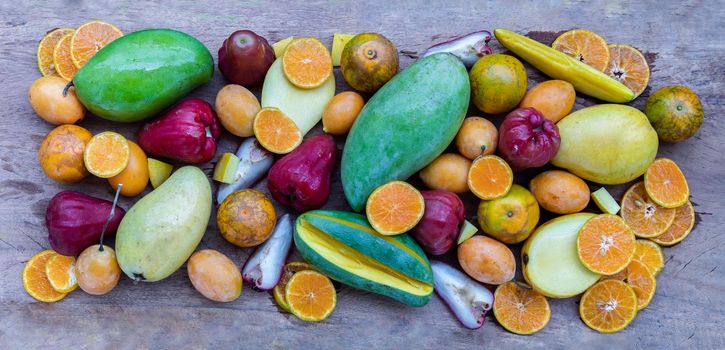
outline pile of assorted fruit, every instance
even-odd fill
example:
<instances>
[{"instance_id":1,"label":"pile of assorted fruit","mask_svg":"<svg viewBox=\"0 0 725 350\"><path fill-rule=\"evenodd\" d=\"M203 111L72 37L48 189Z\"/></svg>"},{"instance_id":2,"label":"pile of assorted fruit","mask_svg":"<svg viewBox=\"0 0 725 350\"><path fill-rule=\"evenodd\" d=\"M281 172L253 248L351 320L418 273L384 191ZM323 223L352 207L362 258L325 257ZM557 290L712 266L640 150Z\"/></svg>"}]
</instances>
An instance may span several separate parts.
<instances>
[{"instance_id":1,"label":"pile of assorted fruit","mask_svg":"<svg viewBox=\"0 0 725 350\"><path fill-rule=\"evenodd\" d=\"M694 227L694 214L687 181L675 161L656 157L659 141L678 142L695 135L704 117L698 96L684 86L666 86L649 95L644 112L627 105L648 87L650 70L644 55L629 45L608 45L601 36L586 30L567 31L548 46L502 28L495 31L497 41L516 56L491 52L489 31L474 32L433 46L400 73L397 47L381 34L334 35L331 53L316 37L288 38L272 44L248 29L231 33L218 51L218 68L230 84L219 90L214 103L184 96L212 77L215 59L203 44L185 33L168 29L151 29L125 34L109 23L94 21L75 28L54 29L42 39L37 52L41 77L30 86L29 102L41 119L58 126L47 134L38 151L40 166L49 178L62 183L79 182L89 174L106 179L116 194L113 202L72 191L61 191L50 200L45 217L51 248L30 258L23 272L24 287L32 297L45 302L58 301L77 287L92 295L109 293L123 274L136 281L155 282L170 276L186 263L192 286L208 299L227 303L240 297L243 281L257 290L270 291L281 308L306 321L321 321L331 314L338 300L332 280L415 306L426 306L435 290L466 328L480 328L489 309L504 328L517 334L531 334L544 328L551 317L547 298L568 298L583 294L578 306L583 323L600 332L622 331L652 299L664 259L661 247L680 243ZM215 203L217 229L228 242L242 248L257 247L242 267L216 250L197 250ZM321 210L327 201L339 149L332 135L347 135L341 156L341 183L352 212ZM86 113L117 122L142 122L134 142L110 130L94 135L79 125ZM217 155L217 140L224 130L242 140L237 152ZM475 224L465 220L464 204L458 195L471 191L480 201ZM529 89L526 70L520 58L552 78ZM525 187L514 183L516 173L550 165ZM607 102L572 112L577 92ZM133 197L145 192L149 180L154 189L126 210L116 205L119 195ZM219 184L215 196L208 177L196 165L218 159L212 178ZM520 263L525 281L515 281L516 259L508 245L523 243ZM604 186L635 182L617 203ZM351 91L336 93L333 70L337 65ZM460 267L428 258L447 254L456 256ZM470 101L489 118L466 116ZM271 198L252 187L264 177ZM416 173L427 188L421 191L408 182ZM602 213L582 212L592 198ZM540 209L559 216L540 224ZM293 246L304 261L286 261ZM324 134L306 136L321 120ZM248 88L261 85L261 102ZM273 201L294 214L277 214ZM115 234L113 249L106 243Z\"/></svg>"}]
</instances>

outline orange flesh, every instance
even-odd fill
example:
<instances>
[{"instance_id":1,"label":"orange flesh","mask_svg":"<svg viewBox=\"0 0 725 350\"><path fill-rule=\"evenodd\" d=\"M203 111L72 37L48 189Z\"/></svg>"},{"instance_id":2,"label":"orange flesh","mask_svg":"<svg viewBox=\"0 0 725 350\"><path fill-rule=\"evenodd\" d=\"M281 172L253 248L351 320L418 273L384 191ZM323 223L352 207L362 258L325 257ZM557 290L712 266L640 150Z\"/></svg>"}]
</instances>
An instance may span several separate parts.
<instances>
[{"instance_id":1,"label":"orange flesh","mask_svg":"<svg viewBox=\"0 0 725 350\"><path fill-rule=\"evenodd\" d=\"M653 241L661 245L670 246L680 242L688 236L694 226L695 221L694 208L689 200L686 204L675 209L675 218L672 224L662 235L652 238Z\"/></svg>"},{"instance_id":2,"label":"orange flesh","mask_svg":"<svg viewBox=\"0 0 725 350\"><path fill-rule=\"evenodd\" d=\"M513 174L511 169L507 163L502 159L493 155L487 155L476 159L471 166L468 175L468 184L471 191L478 197L485 200L491 200L506 195L512 186L513 180Z\"/></svg>"},{"instance_id":3,"label":"orange flesh","mask_svg":"<svg viewBox=\"0 0 725 350\"><path fill-rule=\"evenodd\" d=\"M62 78L68 81L72 80L78 69L72 61L70 50L70 44L73 33L71 32L60 39L57 43L53 51L53 64L56 71Z\"/></svg>"},{"instance_id":4,"label":"orange flesh","mask_svg":"<svg viewBox=\"0 0 725 350\"><path fill-rule=\"evenodd\" d=\"M645 187L643 182L639 182L632 186L625 194L622 200L621 216L634 232L637 237L648 238L657 236L665 232L671 225L674 220L675 214L675 209L669 209L661 206L652 201L645 191Z\"/></svg>"},{"instance_id":5,"label":"orange flesh","mask_svg":"<svg viewBox=\"0 0 725 350\"><path fill-rule=\"evenodd\" d=\"M55 66L53 60L53 53L56 45L65 34L73 33L75 29L69 28L58 28L47 33L41 40L39 44L37 53L38 67L43 76L58 75L55 69Z\"/></svg>"},{"instance_id":6,"label":"orange flesh","mask_svg":"<svg viewBox=\"0 0 725 350\"><path fill-rule=\"evenodd\" d=\"M607 214L603 214L594 217L586 222L579 232L577 239L577 246L579 257L583 264L592 271L600 274L609 275L616 273L624 269L628 265L632 258L635 250L635 237L631 230L624 221L618 216Z\"/></svg>"},{"instance_id":7,"label":"orange flesh","mask_svg":"<svg viewBox=\"0 0 725 350\"><path fill-rule=\"evenodd\" d=\"M315 88L321 86L332 74L332 59L330 54L326 47L318 40L314 38L300 38L294 40L289 44L282 57L282 65L284 73L288 80L297 87L304 88Z\"/></svg>"},{"instance_id":8,"label":"orange flesh","mask_svg":"<svg viewBox=\"0 0 725 350\"><path fill-rule=\"evenodd\" d=\"M582 320L591 328L601 332L610 333L619 331L625 328L635 318L637 311L637 299L635 294L631 287L622 281L614 280L605 280L597 283L584 293L580 301L580 305L579 309Z\"/></svg>"},{"instance_id":9,"label":"orange flesh","mask_svg":"<svg viewBox=\"0 0 725 350\"><path fill-rule=\"evenodd\" d=\"M23 279L24 287L28 294L37 300L45 302L55 302L65 297L66 293L57 292L52 286L46 275L46 269L45 267L48 260L58 254L51 250L45 250L32 257L26 264L23 270Z\"/></svg>"},{"instance_id":10,"label":"orange flesh","mask_svg":"<svg viewBox=\"0 0 725 350\"><path fill-rule=\"evenodd\" d=\"M94 56L102 48L114 40L124 35L117 27L107 23L99 21L93 21L82 25L76 31L71 41L71 53L72 59L76 67L80 68Z\"/></svg>"},{"instance_id":11,"label":"orange flesh","mask_svg":"<svg viewBox=\"0 0 725 350\"><path fill-rule=\"evenodd\" d=\"M128 164L130 157L130 149L127 140L121 135L114 132L103 132L91 138L84 151L84 163L89 172L101 178L107 178L115 176L125 169Z\"/></svg>"},{"instance_id":12,"label":"orange flesh","mask_svg":"<svg viewBox=\"0 0 725 350\"><path fill-rule=\"evenodd\" d=\"M650 76L650 70L645 58L639 51L632 47L627 45L608 45L610 56L610 60L605 73L622 83L633 91L637 95L641 94L647 86Z\"/></svg>"},{"instance_id":13,"label":"orange flesh","mask_svg":"<svg viewBox=\"0 0 725 350\"><path fill-rule=\"evenodd\" d=\"M496 319L504 328L518 334L532 334L544 328L549 321L551 316L551 311L547 299L542 295L532 289L519 286L516 282L511 281L497 286L494 296L494 304L493 309Z\"/></svg>"},{"instance_id":14,"label":"orange flesh","mask_svg":"<svg viewBox=\"0 0 725 350\"><path fill-rule=\"evenodd\" d=\"M684 204L689 199L689 186L683 173L674 161L666 158L657 158L650 166L647 170L644 177L644 182L647 193L654 202L662 206L669 208L675 208Z\"/></svg>"},{"instance_id":15,"label":"orange flesh","mask_svg":"<svg viewBox=\"0 0 725 350\"><path fill-rule=\"evenodd\" d=\"M271 152L279 154L285 154L290 152L296 148L302 141L303 136L293 120L288 117L281 111L275 108L264 108L256 115L253 126L254 133L261 145Z\"/></svg>"},{"instance_id":16,"label":"orange flesh","mask_svg":"<svg viewBox=\"0 0 725 350\"><path fill-rule=\"evenodd\" d=\"M336 304L336 292L332 283L327 277L315 271L309 270L305 270L296 273L291 277L287 284L285 296L291 311L296 315L302 319L310 321L319 321L325 319L332 311Z\"/></svg>"},{"instance_id":17,"label":"orange flesh","mask_svg":"<svg viewBox=\"0 0 725 350\"><path fill-rule=\"evenodd\" d=\"M375 230L382 234L390 235L403 233L413 228L420 220L424 212L424 201L422 196L419 191L412 186L402 181L392 181L380 187L373 192L368 199L366 206L366 212L368 220Z\"/></svg>"},{"instance_id":18,"label":"orange flesh","mask_svg":"<svg viewBox=\"0 0 725 350\"><path fill-rule=\"evenodd\" d=\"M609 63L610 55L606 42L602 37L588 30L572 30L560 35L552 44L553 48L577 59L601 71L605 71Z\"/></svg>"}]
</instances>

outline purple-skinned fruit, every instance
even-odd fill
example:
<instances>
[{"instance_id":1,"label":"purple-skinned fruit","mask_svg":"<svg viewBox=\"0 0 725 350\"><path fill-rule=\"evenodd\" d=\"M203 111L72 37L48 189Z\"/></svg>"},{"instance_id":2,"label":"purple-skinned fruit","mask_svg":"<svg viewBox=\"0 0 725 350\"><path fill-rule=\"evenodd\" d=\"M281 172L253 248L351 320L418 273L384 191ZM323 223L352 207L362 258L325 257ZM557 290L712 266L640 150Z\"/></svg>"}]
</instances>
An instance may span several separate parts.
<instances>
[{"instance_id":1,"label":"purple-skinned fruit","mask_svg":"<svg viewBox=\"0 0 725 350\"><path fill-rule=\"evenodd\" d=\"M330 190L331 175L337 158L337 147L332 136L325 134L320 134L307 139L293 151L276 162L269 171L267 182L268 188L273 198L283 205L290 207L299 212L303 212L322 207L326 202L329 196Z\"/></svg>"},{"instance_id":2,"label":"purple-skinned fruit","mask_svg":"<svg viewBox=\"0 0 725 350\"><path fill-rule=\"evenodd\" d=\"M273 49L266 39L249 30L239 30L232 33L223 43L218 52L219 69L227 80L233 83L248 87L255 86L262 82L269 68L275 60L275 55Z\"/></svg>"},{"instance_id":3,"label":"purple-skinned fruit","mask_svg":"<svg viewBox=\"0 0 725 350\"><path fill-rule=\"evenodd\" d=\"M466 328L473 329L477 329L483 326L487 312L492 308L494 300L494 295L484 286L471 278L462 272L447 264L439 261L431 260L430 263L433 273L434 279L434 289L437 295L443 300L458 319Z\"/></svg>"},{"instance_id":4,"label":"purple-skinned fruit","mask_svg":"<svg viewBox=\"0 0 725 350\"><path fill-rule=\"evenodd\" d=\"M560 134L557 126L536 109L529 107L516 109L507 115L499 128L499 140L497 148L502 157L507 161L514 171L518 171L530 168L541 167L550 161L556 154L560 145Z\"/></svg>"},{"instance_id":5,"label":"purple-skinned fruit","mask_svg":"<svg viewBox=\"0 0 725 350\"><path fill-rule=\"evenodd\" d=\"M440 255L445 253L451 249L459 235L461 225L465 219L465 211L463 203L457 195L451 192L442 190L432 190L428 191L421 191L425 204L425 212L419 223L412 229L411 234L427 253L431 255Z\"/></svg>"},{"instance_id":6,"label":"purple-skinned fruit","mask_svg":"<svg viewBox=\"0 0 725 350\"><path fill-rule=\"evenodd\" d=\"M113 203L109 201L90 196L79 192L67 190L58 193L51 199L46 210L45 221L48 232L48 238L51 248L60 254L68 256L77 256L88 247L99 242L103 226L109 216ZM115 214L110 221L106 230L105 237L113 237L126 211L120 207L116 206Z\"/></svg>"}]
</instances>

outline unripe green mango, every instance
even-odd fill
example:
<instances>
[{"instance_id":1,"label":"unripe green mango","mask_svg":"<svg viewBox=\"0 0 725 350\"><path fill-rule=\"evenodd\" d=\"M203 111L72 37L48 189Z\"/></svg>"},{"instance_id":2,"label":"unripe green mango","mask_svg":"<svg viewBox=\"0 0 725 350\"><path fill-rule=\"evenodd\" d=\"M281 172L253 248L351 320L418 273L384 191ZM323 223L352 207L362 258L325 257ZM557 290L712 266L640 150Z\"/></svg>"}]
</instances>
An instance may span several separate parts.
<instances>
[{"instance_id":1,"label":"unripe green mango","mask_svg":"<svg viewBox=\"0 0 725 350\"><path fill-rule=\"evenodd\" d=\"M186 166L179 169L160 186L133 205L124 217L117 232L115 245L118 262L122 270L130 277L135 280L151 282L158 281L170 275L180 268L195 250L206 230L212 208L212 197L210 184L205 174L198 167Z\"/></svg>"}]
</instances>

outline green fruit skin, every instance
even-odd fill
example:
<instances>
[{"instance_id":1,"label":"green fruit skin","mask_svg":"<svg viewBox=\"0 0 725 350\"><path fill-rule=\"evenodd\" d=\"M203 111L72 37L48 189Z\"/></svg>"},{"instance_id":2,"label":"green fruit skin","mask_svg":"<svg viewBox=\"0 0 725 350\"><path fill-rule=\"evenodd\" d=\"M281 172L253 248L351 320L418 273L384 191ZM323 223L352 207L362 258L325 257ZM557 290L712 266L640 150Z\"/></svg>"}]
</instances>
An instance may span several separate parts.
<instances>
[{"instance_id":1,"label":"green fruit skin","mask_svg":"<svg viewBox=\"0 0 725 350\"><path fill-rule=\"evenodd\" d=\"M380 89L363 108L349 133L342 157L341 175L344 192L348 202L355 211L361 211L369 195L378 186L393 180L403 180L414 174L439 156L453 140L463 121L470 97L470 87L466 70L461 61L451 54L439 53L419 60L397 75Z\"/></svg>"},{"instance_id":2,"label":"green fruit skin","mask_svg":"<svg viewBox=\"0 0 725 350\"><path fill-rule=\"evenodd\" d=\"M133 205L121 222L117 232L115 245L118 262L122 270L133 279L151 282L158 281L167 277L179 269L195 250L206 230L211 213L212 201L211 187L205 174L198 167L186 166L177 170L160 186Z\"/></svg>"},{"instance_id":3,"label":"green fruit skin","mask_svg":"<svg viewBox=\"0 0 725 350\"><path fill-rule=\"evenodd\" d=\"M346 43L341 54L340 63L341 72L345 80L353 89L368 93L372 93L376 91L397 74L399 67L399 61L397 49L393 43L381 34L373 33L361 33L356 35ZM374 52L374 58L368 57L364 52Z\"/></svg>"},{"instance_id":4,"label":"green fruit skin","mask_svg":"<svg viewBox=\"0 0 725 350\"><path fill-rule=\"evenodd\" d=\"M491 54L483 57L476 62L470 72L470 82L472 93L472 100L479 110L491 114L501 114L512 110L517 107L526 92L528 80L525 68L519 60L512 56L501 54Z\"/></svg>"},{"instance_id":5,"label":"green fruit skin","mask_svg":"<svg viewBox=\"0 0 725 350\"><path fill-rule=\"evenodd\" d=\"M539 220L540 214L540 209L538 203L532 193L522 186L514 184L505 196L489 201L481 201L478 208L478 221L481 228L486 234L506 244L515 244L524 241L534 230ZM513 222L507 223L507 218L512 218ZM522 224L521 215L525 217ZM507 215L511 212L511 216Z\"/></svg>"},{"instance_id":6,"label":"green fruit skin","mask_svg":"<svg viewBox=\"0 0 725 350\"><path fill-rule=\"evenodd\" d=\"M213 58L208 50L201 42L189 35L178 31L167 29L149 29L131 33L111 42L88 61L73 78L73 82L77 96L84 106L93 114L109 120L121 122L133 122L154 116L165 109L200 85L206 82L212 77L214 70Z\"/></svg>"},{"instance_id":7,"label":"green fruit skin","mask_svg":"<svg viewBox=\"0 0 725 350\"><path fill-rule=\"evenodd\" d=\"M300 215L296 221L294 236L295 246L302 257L332 279L359 289L387 296L408 305L417 307L426 305L430 300L433 289L433 277L429 262L420 246L408 235L404 234L388 237L408 248L409 252L383 239L381 235L377 234L368 223L365 217L359 214L337 211L315 210ZM430 286L430 292L425 295L417 295L365 278L345 269L342 265L327 259L316 251L314 243L306 241L301 234L304 229L305 225L311 225L338 241L347 250L354 250L401 274L408 276Z\"/></svg>"},{"instance_id":8,"label":"green fruit skin","mask_svg":"<svg viewBox=\"0 0 725 350\"><path fill-rule=\"evenodd\" d=\"M645 105L644 112L659 136L660 140L674 143L683 141L693 136L699 129L703 121L704 113L701 103L697 95L687 87L678 85L664 87L658 90L649 96Z\"/></svg>"},{"instance_id":9,"label":"green fruit skin","mask_svg":"<svg viewBox=\"0 0 725 350\"><path fill-rule=\"evenodd\" d=\"M612 185L626 183L642 175L655 158L658 148L658 140L657 135L644 114L635 108L629 106L616 104L603 104L582 109L567 116L557 123L561 139L560 148L551 162L555 166L564 168L584 179L601 184Z\"/></svg>"}]
</instances>

